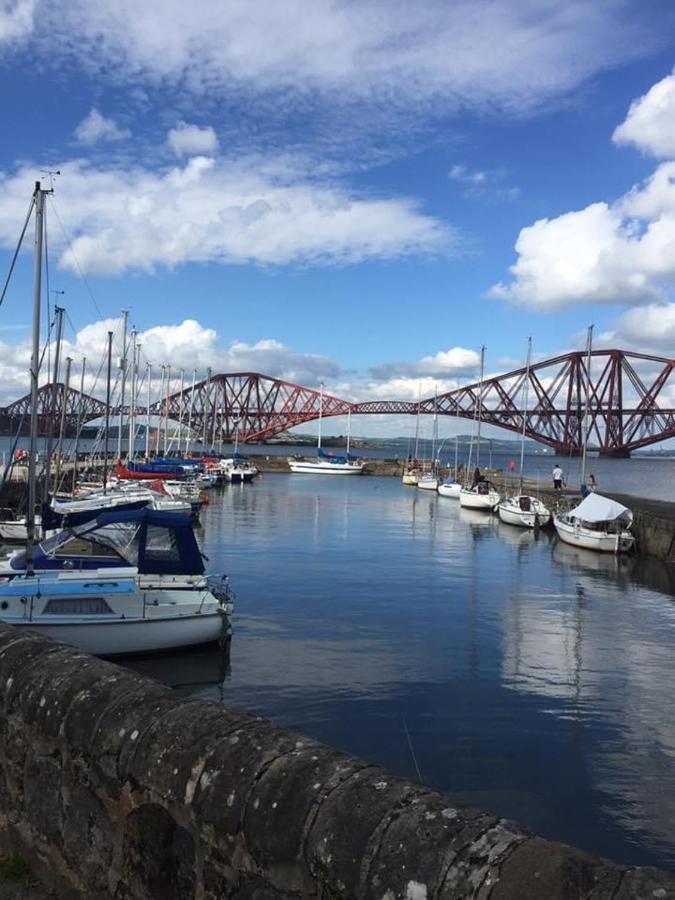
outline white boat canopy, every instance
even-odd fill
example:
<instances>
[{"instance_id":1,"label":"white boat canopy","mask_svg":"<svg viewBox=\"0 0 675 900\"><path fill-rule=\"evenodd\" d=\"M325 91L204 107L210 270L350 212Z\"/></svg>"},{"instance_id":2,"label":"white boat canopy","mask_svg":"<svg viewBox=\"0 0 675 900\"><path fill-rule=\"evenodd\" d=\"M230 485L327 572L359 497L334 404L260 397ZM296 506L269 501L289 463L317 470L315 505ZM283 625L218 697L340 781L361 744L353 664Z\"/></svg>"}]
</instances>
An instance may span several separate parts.
<instances>
[{"instance_id":1,"label":"white boat canopy","mask_svg":"<svg viewBox=\"0 0 675 900\"><path fill-rule=\"evenodd\" d=\"M590 492L579 505L570 511L569 516L591 523L614 521L622 517L630 523L633 517L632 512L627 508L616 501L598 494Z\"/></svg>"}]
</instances>

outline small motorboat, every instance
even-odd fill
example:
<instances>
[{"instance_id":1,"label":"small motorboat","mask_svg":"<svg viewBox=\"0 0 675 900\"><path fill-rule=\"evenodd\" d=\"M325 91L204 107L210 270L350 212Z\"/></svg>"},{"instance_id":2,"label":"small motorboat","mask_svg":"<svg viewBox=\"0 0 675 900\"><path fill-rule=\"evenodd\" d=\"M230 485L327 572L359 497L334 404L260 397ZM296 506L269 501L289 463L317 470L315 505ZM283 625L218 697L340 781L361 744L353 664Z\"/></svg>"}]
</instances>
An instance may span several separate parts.
<instances>
[{"instance_id":1,"label":"small motorboat","mask_svg":"<svg viewBox=\"0 0 675 900\"><path fill-rule=\"evenodd\" d=\"M633 548L635 539L630 530L633 517L631 510L616 501L591 491L578 506L566 513L554 515L554 525L557 533L562 541L577 547L603 552L614 553L627 552Z\"/></svg>"},{"instance_id":2,"label":"small motorboat","mask_svg":"<svg viewBox=\"0 0 675 900\"><path fill-rule=\"evenodd\" d=\"M409 466L404 469L402 477L402 484L409 486L417 486L420 478L421 472L418 467Z\"/></svg>"},{"instance_id":3,"label":"small motorboat","mask_svg":"<svg viewBox=\"0 0 675 900\"><path fill-rule=\"evenodd\" d=\"M530 495L519 494L502 500L498 506L498 513L500 518L504 523L527 528L544 527L551 521L551 512L540 499Z\"/></svg>"}]
</instances>

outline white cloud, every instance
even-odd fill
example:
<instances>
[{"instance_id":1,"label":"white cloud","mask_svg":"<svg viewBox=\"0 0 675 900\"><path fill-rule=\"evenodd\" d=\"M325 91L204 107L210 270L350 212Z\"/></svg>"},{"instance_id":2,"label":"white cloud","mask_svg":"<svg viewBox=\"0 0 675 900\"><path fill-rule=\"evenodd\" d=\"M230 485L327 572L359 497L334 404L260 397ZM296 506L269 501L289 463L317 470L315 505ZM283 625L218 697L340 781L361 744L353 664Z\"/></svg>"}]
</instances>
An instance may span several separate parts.
<instances>
[{"instance_id":1,"label":"white cloud","mask_svg":"<svg viewBox=\"0 0 675 900\"><path fill-rule=\"evenodd\" d=\"M92 145L101 141L107 141L112 142L127 139L131 133L128 129L122 128L111 118L104 117L96 108L92 108L88 115L79 123L75 130L75 136L78 142L88 145Z\"/></svg>"},{"instance_id":2,"label":"white cloud","mask_svg":"<svg viewBox=\"0 0 675 900\"><path fill-rule=\"evenodd\" d=\"M387 363L374 367L370 371L372 378L381 384L385 382L395 391L397 385L406 386L410 383L419 384L423 382L435 383L446 378L454 376L466 376L475 374L479 368L480 356L476 351L460 347L454 347L445 351L438 351L436 354L424 357L414 363L399 362ZM434 387L429 389L433 393Z\"/></svg>"},{"instance_id":3,"label":"white cloud","mask_svg":"<svg viewBox=\"0 0 675 900\"><path fill-rule=\"evenodd\" d=\"M652 352L658 355L675 356L675 303L657 303L629 310L619 317L612 330L599 335L599 342L605 346L617 346L634 348L642 352Z\"/></svg>"},{"instance_id":4,"label":"white cloud","mask_svg":"<svg viewBox=\"0 0 675 900\"><path fill-rule=\"evenodd\" d=\"M566 213L554 219L543 219L521 230L515 246L519 258L511 268L513 281L494 285L489 295L539 310L549 310L577 303L626 303L635 304L664 300L675 281L675 161L660 165L647 182L634 188L614 204L602 202L592 204L582 210Z\"/></svg>"},{"instance_id":5,"label":"white cloud","mask_svg":"<svg viewBox=\"0 0 675 900\"><path fill-rule=\"evenodd\" d=\"M244 0L146 0L142 5L133 0L72 0L50 4L42 0L36 36L57 60L67 54L98 75L135 82L173 83L212 94L248 90L279 92L295 89L303 103L315 91L386 100L387 105L428 102L436 109L472 108L524 112L573 89L598 72L644 54L660 36L646 15L644 23L622 2L589 3L584 0L569 0L564 4L525 0L515 3L484 0L477 15L474 0L412 4L397 0L365 0L357 4L336 0L289 0L285 3L268 0L249 3Z\"/></svg>"},{"instance_id":6,"label":"white cloud","mask_svg":"<svg viewBox=\"0 0 675 900\"><path fill-rule=\"evenodd\" d=\"M646 94L633 102L624 122L615 129L612 139L619 144L631 144L658 157L675 158L675 74L671 74L652 86Z\"/></svg>"},{"instance_id":7,"label":"white cloud","mask_svg":"<svg viewBox=\"0 0 675 900\"><path fill-rule=\"evenodd\" d=\"M9 44L30 34L33 29L37 0L0 0L0 45Z\"/></svg>"},{"instance_id":8,"label":"white cloud","mask_svg":"<svg viewBox=\"0 0 675 900\"><path fill-rule=\"evenodd\" d=\"M208 155L214 154L218 149L218 140L213 127L201 127L183 122L179 122L177 126L168 132L167 140L175 154L180 157L189 157L203 154Z\"/></svg>"},{"instance_id":9,"label":"white cloud","mask_svg":"<svg viewBox=\"0 0 675 900\"><path fill-rule=\"evenodd\" d=\"M449 178L464 187L463 194L467 198L504 201L517 199L520 195L520 189L516 186L510 186L504 183L508 174L505 169L487 170L473 169L463 164L454 164L450 170Z\"/></svg>"},{"instance_id":10,"label":"white cloud","mask_svg":"<svg viewBox=\"0 0 675 900\"><path fill-rule=\"evenodd\" d=\"M351 264L366 260L445 252L457 241L453 229L420 212L414 202L405 198L379 199L356 195L337 183L308 181L302 174L293 174L284 164L276 175L272 161L259 168L259 160L218 160L197 156L183 165L164 170L97 168L83 161L63 162L54 202L73 242L65 248L60 230L52 229L51 247L61 239L61 267L103 274L118 274L128 270L152 271L157 266L172 267L190 261L230 264L312 265ZM25 212L26 186L32 182L35 169L26 166L13 175L0 174L3 203L0 209L0 245L12 247Z\"/></svg>"}]
</instances>

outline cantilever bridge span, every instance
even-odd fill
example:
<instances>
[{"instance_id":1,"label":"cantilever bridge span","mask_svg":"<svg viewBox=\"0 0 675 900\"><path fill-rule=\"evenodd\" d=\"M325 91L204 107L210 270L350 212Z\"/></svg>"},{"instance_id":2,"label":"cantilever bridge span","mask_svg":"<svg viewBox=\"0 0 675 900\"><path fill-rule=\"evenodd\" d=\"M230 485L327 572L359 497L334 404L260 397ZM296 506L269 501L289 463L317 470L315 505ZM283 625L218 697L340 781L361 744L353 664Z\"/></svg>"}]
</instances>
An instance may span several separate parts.
<instances>
[{"instance_id":1,"label":"cantilever bridge span","mask_svg":"<svg viewBox=\"0 0 675 900\"><path fill-rule=\"evenodd\" d=\"M477 382L418 402L380 400L357 403L323 394L323 416L360 415L403 415L434 414L473 420L480 405L483 422L520 434L525 416L525 435L563 453L579 453L586 428L589 447L606 455L627 456L631 451L675 437L675 360L620 350L593 351L589 375L586 352L575 351L503 374L484 378L482 392ZM219 374L152 404L150 415L191 424L194 434L208 445L232 438L237 430L242 442L262 442L319 417L320 392L257 373ZM39 427L41 432L58 427L65 402L64 420L68 430L103 417L106 407L101 400L55 383L40 388ZM0 427L10 434L29 419L29 396L0 409ZM129 415L129 407L115 407L110 413L114 417ZM138 407L136 414L141 424L147 409Z\"/></svg>"}]
</instances>

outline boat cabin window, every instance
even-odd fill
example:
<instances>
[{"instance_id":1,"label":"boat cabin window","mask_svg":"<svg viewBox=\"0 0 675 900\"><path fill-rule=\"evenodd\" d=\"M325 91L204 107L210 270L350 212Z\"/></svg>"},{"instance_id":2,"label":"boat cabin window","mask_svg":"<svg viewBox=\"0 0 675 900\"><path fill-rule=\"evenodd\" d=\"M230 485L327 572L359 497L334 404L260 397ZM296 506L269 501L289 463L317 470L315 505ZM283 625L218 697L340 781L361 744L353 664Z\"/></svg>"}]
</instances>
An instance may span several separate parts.
<instances>
[{"instance_id":1,"label":"boat cabin window","mask_svg":"<svg viewBox=\"0 0 675 900\"><path fill-rule=\"evenodd\" d=\"M173 529L158 526L150 525L147 529L145 552L145 558L146 562L180 562L180 555L176 535Z\"/></svg>"},{"instance_id":2,"label":"boat cabin window","mask_svg":"<svg viewBox=\"0 0 675 900\"><path fill-rule=\"evenodd\" d=\"M96 544L110 549L120 557L130 566L138 566L139 540L140 527L123 523L108 525L98 529L87 536Z\"/></svg>"},{"instance_id":3,"label":"boat cabin window","mask_svg":"<svg viewBox=\"0 0 675 900\"><path fill-rule=\"evenodd\" d=\"M66 557L70 556L91 557L120 560L120 555L111 547L80 537L75 536L69 540L59 545L53 553L54 557Z\"/></svg>"},{"instance_id":4,"label":"boat cabin window","mask_svg":"<svg viewBox=\"0 0 675 900\"><path fill-rule=\"evenodd\" d=\"M93 615L112 615L113 611L103 597L75 597L73 598L53 598L49 599L44 608L43 615L81 615L86 616Z\"/></svg>"}]
</instances>

